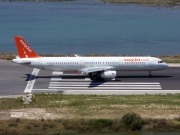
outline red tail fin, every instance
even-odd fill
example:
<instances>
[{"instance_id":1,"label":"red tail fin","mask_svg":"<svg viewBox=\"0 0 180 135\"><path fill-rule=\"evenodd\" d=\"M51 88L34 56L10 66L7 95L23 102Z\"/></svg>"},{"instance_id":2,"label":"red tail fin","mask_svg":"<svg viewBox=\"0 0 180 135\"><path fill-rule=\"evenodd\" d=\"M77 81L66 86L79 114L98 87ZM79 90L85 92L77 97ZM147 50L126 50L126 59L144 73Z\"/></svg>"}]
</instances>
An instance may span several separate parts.
<instances>
[{"instance_id":1,"label":"red tail fin","mask_svg":"<svg viewBox=\"0 0 180 135\"><path fill-rule=\"evenodd\" d=\"M35 53L35 52L28 44L21 36L15 36L16 48L17 46L18 53L20 58L34 58L41 57Z\"/></svg>"}]
</instances>

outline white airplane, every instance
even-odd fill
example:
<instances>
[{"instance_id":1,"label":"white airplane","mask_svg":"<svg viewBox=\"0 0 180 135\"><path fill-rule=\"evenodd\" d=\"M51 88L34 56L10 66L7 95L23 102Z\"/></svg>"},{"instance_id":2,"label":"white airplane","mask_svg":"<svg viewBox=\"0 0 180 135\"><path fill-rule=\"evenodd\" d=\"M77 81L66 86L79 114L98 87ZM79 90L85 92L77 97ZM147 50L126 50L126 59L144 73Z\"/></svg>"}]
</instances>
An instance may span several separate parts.
<instances>
[{"instance_id":1,"label":"white airplane","mask_svg":"<svg viewBox=\"0 0 180 135\"><path fill-rule=\"evenodd\" d=\"M35 68L54 71L76 71L89 75L90 79L93 80L113 79L116 77L117 73L116 71L149 71L149 76L151 77L152 76L151 72L154 71L163 70L169 67L168 66L168 65L160 59L159 58L151 57L120 57L67 57L41 57L37 54L35 52L22 37L18 36L15 36L15 41L19 56L15 59L11 60L14 62L23 65Z\"/></svg>"}]
</instances>

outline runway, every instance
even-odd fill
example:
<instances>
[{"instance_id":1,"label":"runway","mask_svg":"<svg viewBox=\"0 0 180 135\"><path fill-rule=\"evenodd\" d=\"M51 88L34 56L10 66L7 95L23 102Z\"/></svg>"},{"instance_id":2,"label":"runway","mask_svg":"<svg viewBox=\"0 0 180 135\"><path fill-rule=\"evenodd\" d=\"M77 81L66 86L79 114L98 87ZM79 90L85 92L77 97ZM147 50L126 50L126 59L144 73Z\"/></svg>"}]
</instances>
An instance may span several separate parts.
<instances>
[{"instance_id":1,"label":"runway","mask_svg":"<svg viewBox=\"0 0 180 135\"><path fill-rule=\"evenodd\" d=\"M92 82L87 75L79 75L74 72L57 72L47 71L36 69L31 68L18 65L9 61L0 61L0 75L1 73L0 82L0 96L13 95L22 95L25 93L46 93L51 92L55 93L72 94L104 94L102 95L111 94L157 94L164 93L162 94L169 93L180 93L180 66L176 64L173 65L169 68L165 70L152 72L153 76L152 78L148 78L148 72L132 72L118 71L118 77L114 80L102 82Z\"/></svg>"}]
</instances>

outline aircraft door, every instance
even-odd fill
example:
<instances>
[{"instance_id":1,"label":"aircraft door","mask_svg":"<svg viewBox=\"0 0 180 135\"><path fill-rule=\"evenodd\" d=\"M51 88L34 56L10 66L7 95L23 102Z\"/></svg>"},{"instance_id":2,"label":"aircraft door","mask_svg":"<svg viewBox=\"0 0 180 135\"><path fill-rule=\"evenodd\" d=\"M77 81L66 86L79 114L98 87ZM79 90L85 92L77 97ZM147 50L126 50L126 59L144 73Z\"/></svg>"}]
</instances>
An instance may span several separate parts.
<instances>
[{"instance_id":1,"label":"aircraft door","mask_svg":"<svg viewBox=\"0 0 180 135\"><path fill-rule=\"evenodd\" d=\"M84 67L84 61L82 59L80 62L80 66L83 67Z\"/></svg>"},{"instance_id":2,"label":"aircraft door","mask_svg":"<svg viewBox=\"0 0 180 135\"><path fill-rule=\"evenodd\" d=\"M42 65L42 59L38 59L38 66L41 70L43 68Z\"/></svg>"},{"instance_id":3,"label":"aircraft door","mask_svg":"<svg viewBox=\"0 0 180 135\"><path fill-rule=\"evenodd\" d=\"M154 61L152 59L150 62L150 67L154 67Z\"/></svg>"},{"instance_id":4,"label":"aircraft door","mask_svg":"<svg viewBox=\"0 0 180 135\"><path fill-rule=\"evenodd\" d=\"M123 65L123 61L121 60L119 60L119 67L122 67Z\"/></svg>"}]
</instances>

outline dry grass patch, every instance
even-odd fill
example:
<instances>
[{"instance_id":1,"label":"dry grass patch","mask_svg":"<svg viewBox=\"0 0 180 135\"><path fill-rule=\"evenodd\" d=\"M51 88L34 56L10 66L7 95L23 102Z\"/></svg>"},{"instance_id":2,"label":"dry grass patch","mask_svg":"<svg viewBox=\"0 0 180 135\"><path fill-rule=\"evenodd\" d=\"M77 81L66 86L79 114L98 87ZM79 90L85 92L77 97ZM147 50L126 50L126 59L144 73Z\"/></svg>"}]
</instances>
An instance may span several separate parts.
<instances>
[{"instance_id":1,"label":"dry grass patch","mask_svg":"<svg viewBox=\"0 0 180 135\"><path fill-rule=\"evenodd\" d=\"M132 129L124 126L120 119L127 113L132 112L139 114L142 118L144 123L142 129L145 130L176 130L180 129L180 94L156 95L92 95L71 95L49 94L38 94L33 97L33 102L28 105L23 105L22 98L12 99L0 99L0 121L2 126L0 128L0 134L15 134L22 133L31 134L35 133L52 134L61 134L67 131L80 132L97 131L95 132L120 131L126 131Z\"/></svg>"},{"instance_id":2,"label":"dry grass patch","mask_svg":"<svg viewBox=\"0 0 180 135\"><path fill-rule=\"evenodd\" d=\"M118 95L110 96L112 95L107 96L93 95L69 95L47 94L38 94L33 98L33 102L29 105L23 105L22 98L12 99L0 99L0 113L6 115L6 119L8 117L7 113L14 118L20 118L20 117L29 119L30 118L34 119L39 118L48 119L67 118L65 119L78 118L117 118L122 117L125 113L132 112L138 113L143 118L156 118L173 119L176 117L180 117L180 94L170 95L172 94L164 95ZM2 119L1 117L0 115L0 119Z\"/></svg>"}]
</instances>

